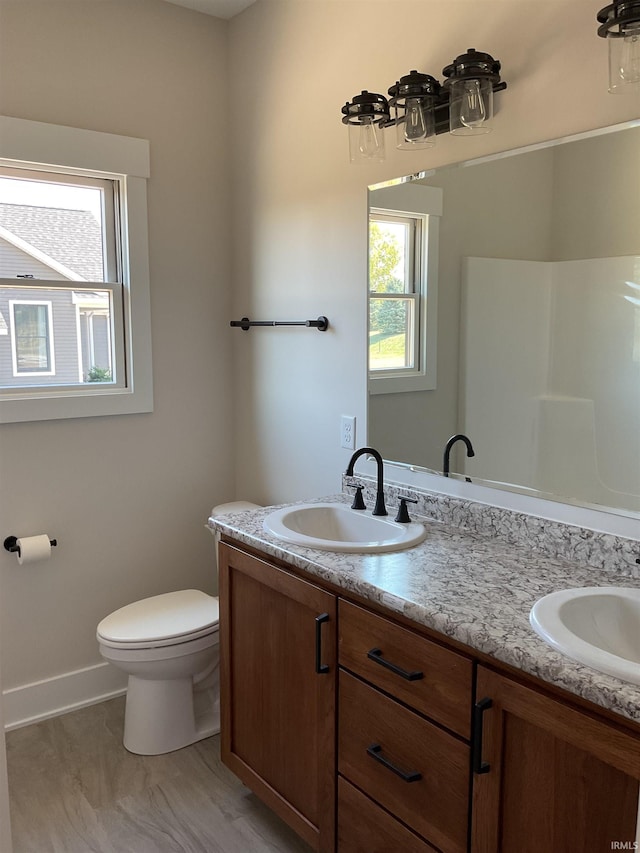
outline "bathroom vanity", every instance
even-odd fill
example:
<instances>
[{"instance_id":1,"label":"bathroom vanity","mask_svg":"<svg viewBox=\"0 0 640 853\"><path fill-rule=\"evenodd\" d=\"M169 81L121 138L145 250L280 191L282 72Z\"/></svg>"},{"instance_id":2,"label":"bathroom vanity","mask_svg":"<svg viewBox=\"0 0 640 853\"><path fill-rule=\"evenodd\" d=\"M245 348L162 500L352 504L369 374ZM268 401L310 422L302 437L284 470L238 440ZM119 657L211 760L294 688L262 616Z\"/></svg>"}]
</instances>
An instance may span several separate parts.
<instances>
[{"instance_id":1,"label":"bathroom vanity","mask_svg":"<svg viewBox=\"0 0 640 853\"><path fill-rule=\"evenodd\" d=\"M426 519L426 541L407 551L385 554L335 554L282 544L261 529L266 509L210 521L222 538L219 553L221 630L222 758L229 768L316 850L342 853L404 851L502 853L599 853L636 840L640 778L640 688L576 663L552 650L534 634L528 623L529 608L539 596L564 586L614 585L619 577L525 551L504 541ZM623 583L640 587L640 581L631 575Z\"/></svg>"}]
</instances>

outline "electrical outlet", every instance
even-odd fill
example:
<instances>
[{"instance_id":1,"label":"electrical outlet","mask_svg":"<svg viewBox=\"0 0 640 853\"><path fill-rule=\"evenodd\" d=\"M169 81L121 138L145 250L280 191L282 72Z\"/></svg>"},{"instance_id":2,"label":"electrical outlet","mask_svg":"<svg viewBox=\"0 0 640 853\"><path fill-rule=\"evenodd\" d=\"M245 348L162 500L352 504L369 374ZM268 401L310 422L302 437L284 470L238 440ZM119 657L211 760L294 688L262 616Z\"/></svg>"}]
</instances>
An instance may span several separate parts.
<instances>
[{"instance_id":1,"label":"electrical outlet","mask_svg":"<svg viewBox=\"0 0 640 853\"><path fill-rule=\"evenodd\" d=\"M341 447L346 449L355 450L355 445L356 420L355 416L347 416L343 415L341 418Z\"/></svg>"}]
</instances>

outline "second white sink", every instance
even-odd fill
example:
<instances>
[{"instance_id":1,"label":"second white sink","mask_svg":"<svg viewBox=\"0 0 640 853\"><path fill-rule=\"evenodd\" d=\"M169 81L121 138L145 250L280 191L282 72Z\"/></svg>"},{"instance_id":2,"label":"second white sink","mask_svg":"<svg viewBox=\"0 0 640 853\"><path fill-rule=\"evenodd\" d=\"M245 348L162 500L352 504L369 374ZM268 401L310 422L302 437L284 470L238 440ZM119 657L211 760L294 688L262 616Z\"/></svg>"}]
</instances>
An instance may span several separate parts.
<instances>
[{"instance_id":1,"label":"second white sink","mask_svg":"<svg viewBox=\"0 0 640 853\"><path fill-rule=\"evenodd\" d=\"M535 631L548 643L571 658L606 673L636 684L640 684L640 589L628 587L588 587L557 591L542 598L535 604L530 613L530 622Z\"/></svg>"},{"instance_id":2,"label":"second white sink","mask_svg":"<svg viewBox=\"0 0 640 853\"><path fill-rule=\"evenodd\" d=\"M298 504L277 510L264 519L264 530L278 538L291 543L315 549L343 552L386 552L406 549L420 542L427 536L424 526L418 522L400 523L383 516L373 516L369 511L353 510L347 504L334 503Z\"/></svg>"}]
</instances>

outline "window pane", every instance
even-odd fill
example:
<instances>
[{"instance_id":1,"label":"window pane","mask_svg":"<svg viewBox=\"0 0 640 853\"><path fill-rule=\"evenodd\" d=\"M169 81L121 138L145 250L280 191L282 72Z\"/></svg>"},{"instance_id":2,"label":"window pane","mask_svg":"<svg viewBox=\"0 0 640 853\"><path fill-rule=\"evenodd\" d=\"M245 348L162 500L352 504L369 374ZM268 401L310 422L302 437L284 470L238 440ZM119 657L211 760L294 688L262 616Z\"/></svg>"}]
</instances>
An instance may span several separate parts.
<instances>
[{"instance_id":1,"label":"window pane","mask_svg":"<svg viewBox=\"0 0 640 853\"><path fill-rule=\"evenodd\" d=\"M47 372L51 371L48 313L48 305L28 304L13 304L15 334L16 368L17 372Z\"/></svg>"},{"instance_id":2,"label":"window pane","mask_svg":"<svg viewBox=\"0 0 640 853\"><path fill-rule=\"evenodd\" d=\"M79 287L22 285L6 280L0 283L0 318L5 318L6 334L0 334L0 388L17 388L33 386L81 386L87 383L112 383L116 381L113 324L113 291L109 289L99 290Z\"/></svg>"},{"instance_id":3,"label":"window pane","mask_svg":"<svg viewBox=\"0 0 640 853\"><path fill-rule=\"evenodd\" d=\"M413 324L414 300L401 297L388 297L378 298L371 296L370 304L369 370L373 371L380 370L409 369L414 367Z\"/></svg>"},{"instance_id":4,"label":"window pane","mask_svg":"<svg viewBox=\"0 0 640 853\"><path fill-rule=\"evenodd\" d=\"M412 292L413 288L410 271L410 225L406 222L371 219L369 238L369 288L372 293L401 293Z\"/></svg>"},{"instance_id":5,"label":"window pane","mask_svg":"<svg viewBox=\"0 0 640 853\"><path fill-rule=\"evenodd\" d=\"M89 186L52 180L7 176L7 169L0 176L0 277L13 278L19 277L52 280L106 281L105 264L104 216L105 194L103 186Z\"/></svg>"}]
</instances>

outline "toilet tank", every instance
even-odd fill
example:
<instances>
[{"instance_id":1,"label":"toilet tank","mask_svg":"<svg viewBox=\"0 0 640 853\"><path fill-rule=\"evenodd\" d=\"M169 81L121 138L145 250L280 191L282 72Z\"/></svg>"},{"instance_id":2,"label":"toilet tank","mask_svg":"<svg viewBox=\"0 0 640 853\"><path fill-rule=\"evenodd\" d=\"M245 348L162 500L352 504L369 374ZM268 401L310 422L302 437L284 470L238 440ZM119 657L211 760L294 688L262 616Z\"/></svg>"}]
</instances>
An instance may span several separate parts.
<instances>
[{"instance_id":1,"label":"toilet tank","mask_svg":"<svg viewBox=\"0 0 640 853\"><path fill-rule=\"evenodd\" d=\"M256 509L260 508L260 506L254 503L246 501L234 501L214 506L211 511L211 516L218 515L222 515L230 513ZM217 566L217 547L220 539L220 535L218 531L211 530L211 533L214 535L216 543L216 568Z\"/></svg>"}]
</instances>

